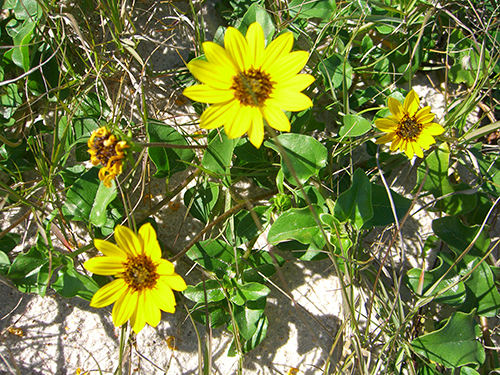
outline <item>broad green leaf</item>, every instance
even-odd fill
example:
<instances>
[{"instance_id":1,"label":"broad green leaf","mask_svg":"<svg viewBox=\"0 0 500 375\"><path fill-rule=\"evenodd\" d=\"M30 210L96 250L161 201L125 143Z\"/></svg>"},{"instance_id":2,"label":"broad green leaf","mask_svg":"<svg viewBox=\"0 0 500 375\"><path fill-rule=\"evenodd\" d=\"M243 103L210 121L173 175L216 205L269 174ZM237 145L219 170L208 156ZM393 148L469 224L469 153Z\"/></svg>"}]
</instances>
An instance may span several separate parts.
<instances>
[{"instance_id":1,"label":"broad green leaf","mask_svg":"<svg viewBox=\"0 0 500 375\"><path fill-rule=\"evenodd\" d=\"M90 301L99 288L98 284L90 277L80 273L75 269L71 258L66 257L63 261L66 265L58 271L57 278L55 282L51 284L52 288L63 297L68 298L77 296L83 299Z\"/></svg>"},{"instance_id":2,"label":"broad green leaf","mask_svg":"<svg viewBox=\"0 0 500 375\"><path fill-rule=\"evenodd\" d=\"M12 264L9 270L8 277L11 279L20 279L25 278L37 273L41 268L45 264L49 262L48 256L37 249L37 247L33 247L26 253L22 253L17 255Z\"/></svg>"},{"instance_id":3,"label":"broad green leaf","mask_svg":"<svg viewBox=\"0 0 500 375\"><path fill-rule=\"evenodd\" d=\"M185 170L190 162L192 161L195 155L191 149L180 149L164 147L149 147L148 152L150 157L157 169L153 177L161 178L165 178L169 179L174 173ZM188 143L185 138L176 130L172 127L162 122L150 119L147 120L146 130L148 134L149 142L172 144L186 146Z\"/></svg>"},{"instance_id":4,"label":"broad green leaf","mask_svg":"<svg viewBox=\"0 0 500 375\"><path fill-rule=\"evenodd\" d=\"M252 212L248 211L241 211L238 216L239 220L236 229L236 236L238 236L243 243L247 242L255 238L259 233L261 229L265 227L268 221L267 215L265 215L268 211L270 207L262 206L253 207ZM260 224L258 225L256 224L256 220Z\"/></svg>"},{"instance_id":5,"label":"broad green leaf","mask_svg":"<svg viewBox=\"0 0 500 375\"><path fill-rule=\"evenodd\" d=\"M333 0L317 0L313 1L309 0L292 0L288 6L289 11L292 18L296 17L308 19L309 18L319 18L325 21L330 20L336 10L336 2Z\"/></svg>"},{"instance_id":6,"label":"broad green leaf","mask_svg":"<svg viewBox=\"0 0 500 375\"><path fill-rule=\"evenodd\" d=\"M268 319L264 314L259 320L256 325L257 327L252 337L245 342L242 348L242 353L247 353L259 345L263 341L266 336L268 327Z\"/></svg>"},{"instance_id":7,"label":"broad green leaf","mask_svg":"<svg viewBox=\"0 0 500 375\"><path fill-rule=\"evenodd\" d=\"M316 249L322 249L326 243L326 242L316 221L309 207L298 209L293 208L279 216L277 220L273 224L270 229L268 235L268 242L274 245L284 241L296 240L304 244L314 244ZM320 210L316 207L315 206L316 211Z\"/></svg>"},{"instance_id":8,"label":"broad green leaf","mask_svg":"<svg viewBox=\"0 0 500 375\"><path fill-rule=\"evenodd\" d=\"M30 18L38 20L42 15L42 9L37 0L7 0L3 5L3 9L12 9L15 15L16 19L21 20Z\"/></svg>"},{"instance_id":9,"label":"broad green leaf","mask_svg":"<svg viewBox=\"0 0 500 375\"><path fill-rule=\"evenodd\" d=\"M250 301L242 306L238 305L234 305L234 318L237 325L240 333L244 338L248 340L252 338L255 333L257 329L258 323L262 315L263 315L266 303L266 299L265 297L257 301Z\"/></svg>"},{"instance_id":10,"label":"broad green leaf","mask_svg":"<svg viewBox=\"0 0 500 375\"><path fill-rule=\"evenodd\" d=\"M264 285L254 282L250 282L252 283L240 284L237 283L235 287L231 290L230 299L233 303L241 306L248 301L256 301L267 296L270 292L270 289Z\"/></svg>"},{"instance_id":11,"label":"broad green leaf","mask_svg":"<svg viewBox=\"0 0 500 375\"><path fill-rule=\"evenodd\" d=\"M89 220L94 226L100 227L105 225L107 220L106 210L108 206L117 196L116 182L112 181L112 186L109 188L105 187L103 183L101 182L95 197L90 214Z\"/></svg>"},{"instance_id":12,"label":"broad green leaf","mask_svg":"<svg viewBox=\"0 0 500 375\"><path fill-rule=\"evenodd\" d=\"M235 256L235 252L231 246L220 240L212 239L199 242L188 251L186 255L192 260L199 264L207 270L216 274L218 278L222 279L224 275L229 274L233 271L231 269ZM236 256L241 255L241 250L238 249Z\"/></svg>"},{"instance_id":13,"label":"broad green leaf","mask_svg":"<svg viewBox=\"0 0 500 375\"><path fill-rule=\"evenodd\" d=\"M432 224L432 228L435 234L450 247L451 250L458 256L470 245L481 227L477 226L469 227L464 225L458 217L454 216L447 216L442 218L433 220ZM485 227L468 253L468 257L482 257L488 248L490 241L488 234L487 227Z\"/></svg>"},{"instance_id":14,"label":"broad green leaf","mask_svg":"<svg viewBox=\"0 0 500 375\"><path fill-rule=\"evenodd\" d=\"M183 291L183 295L187 298L197 303L205 303L207 299L209 303L211 302L217 302L225 299L225 295L220 281L214 280L208 280L204 282L206 283L201 282L195 286L189 285L185 291ZM205 292L206 294L206 300L205 299Z\"/></svg>"},{"instance_id":15,"label":"broad green leaf","mask_svg":"<svg viewBox=\"0 0 500 375\"><path fill-rule=\"evenodd\" d=\"M7 233L1 238L0 239L0 252L7 253L14 249L18 244L21 238L20 234L14 233Z\"/></svg>"},{"instance_id":16,"label":"broad green leaf","mask_svg":"<svg viewBox=\"0 0 500 375\"><path fill-rule=\"evenodd\" d=\"M8 272L11 264L9 258L5 252L1 251L0 252L0 275L6 275Z\"/></svg>"},{"instance_id":17,"label":"broad green leaf","mask_svg":"<svg viewBox=\"0 0 500 375\"><path fill-rule=\"evenodd\" d=\"M384 186L373 184L371 185L372 193L372 197L373 215L371 219L364 223L362 229L368 229L377 226L386 226L395 222L393 213L387 192ZM401 221L408 211L411 205L411 200L404 197L390 190L395 207L398 220Z\"/></svg>"},{"instance_id":18,"label":"broad green leaf","mask_svg":"<svg viewBox=\"0 0 500 375\"><path fill-rule=\"evenodd\" d=\"M343 117L343 126L340 128L338 136L343 137L355 137L360 136L366 133L372 129L372 125L371 121L366 120L363 116L355 115L348 114Z\"/></svg>"},{"instance_id":19,"label":"broad green leaf","mask_svg":"<svg viewBox=\"0 0 500 375\"><path fill-rule=\"evenodd\" d=\"M11 20L6 26L7 29L10 29L9 34L13 38L14 46L11 51L11 58L13 63L21 68L26 72L30 69L30 57L29 50L34 29L36 25L36 21L29 19L25 19L22 23L22 25L19 29L19 21L15 20Z\"/></svg>"},{"instance_id":20,"label":"broad green leaf","mask_svg":"<svg viewBox=\"0 0 500 375\"><path fill-rule=\"evenodd\" d=\"M460 311L469 312L477 308L477 315L488 317L495 317L498 313L500 309L500 297L494 277L490 267L486 262L482 262L477 269L473 271L469 279L464 282L467 289L467 297L465 303L460 307Z\"/></svg>"},{"instance_id":21,"label":"broad green leaf","mask_svg":"<svg viewBox=\"0 0 500 375\"><path fill-rule=\"evenodd\" d=\"M265 9L258 5L259 4L253 3L248 9L241 20L241 22L237 28L244 35L246 35L247 29L252 23L257 22L261 25L264 32L264 36L268 44L270 43L275 32L275 27L273 21L271 17Z\"/></svg>"},{"instance_id":22,"label":"broad green leaf","mask_svg":"<svg viewBox=\"0 0 500 375\"><path fill-rule=\"evenodd\" d=\"M225 184L229 184L230 180L230 168L233 155L233 151L238 141L237 139L228 139L224 131L219 133L217 130L213 130L209 135L209 142L202 161L202 165L207 171L215 174L224 181Z\"/></svg>"},{"instance_id":23,"label":"broad green leaf","mask_svg":"<svg viewBox=\"0 0 500 375\"><path fill-rule=\"evenodd\" d=\"M89 93L79 98L77 110L75 113L75 117L90 118L97 118L95 119L106 118L112 114L110 109L103 97L95 93Z\"/></svg>"},{"instance_id":24,"label":"broad green leaf","mask_svg":"<svg viewBox=\"0 0 500 375\"><path fill-rule=\"evenodd\" d=\"M453 184L449 181L448 174L450 152L448 144L442 144L439 148L430 153L425 159L418 169L418 179L417 186L425 178L423 189L432 193L435 198L439 198L452 193L456 194L438 200L435 205L435 209L454 215L462 213L467 213L476 207L476 196L468 192L470 189L470 185L464 183L460 184ZM427 168L428 166L428 174L425 176Z\"/></svg>"},{"instance_id":25,"label":"broad green leaf","mask_svg":"<svg viewBox=\"0 0 500 375\"><path fill-rule=\"evenodd\" d=\"M209 183L194 186L186 191L184 197L184 203L186 207L190 207L189 212L191 215L204 223L208 223L213 215L212 211L218 201L219 195L219 184L209 182Z\"/></svg>"},{"instance_id":26,"label":"broad green leaf","mask_svg":"<svg viewBox=\"0 0 500 375\"><path fill-rule=\"evenodd\" d=\"M240 265L248 265L249 268L245 269L242 274L242 279L247 283L253 282L257 282L262 284L265 282L265 278L262 276L269 277L276 273L276 267L272 258L267 251L258 251L254 250L250 255L245 262L241 262ZM285 260L277 254L273 254L278 263L278 267L280 267L284 264Z\"/></svg>"},{"instance_id":27,"label":"broad green leaf","mask_svg":"<svg viewBox=\"0 0 500 375\"><path fill-rule=\"evenodd\" d=\"M334 88L349 89L352 83L352 78L353 70L349 62L350 61L345 60L343 56L335 53L329 57L320 61L318 65L323 78L324 83L327 90ZM345 87L342 86L345 79Z\"/></svg>"},{"instance_id":28,"label":"broad green leaf","mask_svg":"<svg viewBox=\"0 0 500 375\"><path fill-rule=\"evenodd\" d=\"M321 168L326 165L327 157L327 148L311 136L299 134L288 133L279 135L276 140L272 139L265 142L264 145L274 150L280 154L281 158L281 166L286 179L292 184L297 185L297 184L288 165L292 166L295 173L301 184L305 184L311 176L317 176ZM276 141L280 143L285 154L282 156L280 148L276 143Z\"/></svg>"},{"instance_id":29,"label":"broad green leaf","mask_svg":"<svg viewBox=\"0 0 500 375\"><path fill-rule=\"evenodd\" d=\"M411 346L416 353L430 361L436 362L447 368L454 368L470 364L481 365L485 359L485 353L481 344L476 337L476 324L474 321L474 311L469 314L458 312L453 313L445 326L438 330L417 338L411 342Z\"/></svg>"},{"instance_id":30,"label":"broad green leaf","mask_svg":"<svg viewBox=\"0 0 500 375\"><path fill-rule=\"evenodd\" d=\"M448 253L441 253L438 257L439 265L431 271L427 271L424 273L424 277L422 289L422 295L428 295L427 291L446 273L445 277L433 290L432 295L436 295L442 290L450 285L454 285L452 288L441 294L434 301L438 303L446 303L452 306L458 306L464 302L466 298L466 291L464 283L460 281L461 275L458 274L456 267L454 267L450 270L453 263L453 260ZM417 291L422 273L421 269L414 268L407 272L407 284L414 293L417 293Z\"/></svg>"},{"instance_id":31,"label":"broad green leaf","mask_svg":"<svg viewBox=\"0 0 500 375\"><path fill-rule=\"evenodd\" d=\"M230 322L231 318L227 311L228 311L227 305L226 305L221 302L216 302L218 303L210 304L206 309L204 304L198 305L196 307L191 313L194 320L204 325L206 324L207 312L208 311L209 321L212 328L217 328L229 322Z\"/></svg>"},{"instance_id":32,"label":"broad green leaf","mask_svg":"<svg viewBox=\"0 0 500 375\"><path fill-rule=\"evenodd\" d=\"M63 215L68 219L76 221L88 221L96 196L100 183L98 176L98 168L92 168L76 181L67 192L67 198L65 203L62 208Z\"/></svg>"},{"instance_id":33,"label":"broad green leaf","mask_svg":"<svg viewBox=\"0 0 500 375\"><path fill-rule=\"evenodd\" d=\"M1 109L0 110L2 115L5 119L9 119L13 116L17 109L22 103L22 99L18 92L17 84L13 83L7 85L5 89L5 93L0 96Z\"/></svg>"},{"instance_id":34,"label":"broad green leaf","mask_svg":"<svg viewBox=\"0 0 500 375\"><path fill-rule=\"evenodd\" d=\"M334 207L334 216L341 222L349 221L357 227L362 228L365 223L372 218L373 214L371 184L368 178L361 169L357 169L353 174L351 187L340 195L337 200Z\"/></svg>"}]
</instances>

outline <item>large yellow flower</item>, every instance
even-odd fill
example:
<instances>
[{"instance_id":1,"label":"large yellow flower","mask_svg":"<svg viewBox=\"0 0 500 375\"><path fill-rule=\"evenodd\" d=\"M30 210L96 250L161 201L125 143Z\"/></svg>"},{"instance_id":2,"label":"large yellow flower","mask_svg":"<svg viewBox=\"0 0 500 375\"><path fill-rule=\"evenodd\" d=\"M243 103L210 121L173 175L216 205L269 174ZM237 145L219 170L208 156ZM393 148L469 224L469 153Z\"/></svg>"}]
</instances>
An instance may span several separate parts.
<instances>
[{"instance_id":1,"label":"large yellow flower","mask_svg":"<svg viewBox=\"0 0 500 375\"><path fill-rule=\"evenodd\" d=\"M112 316L115 326L120 326L129 320L134 331L138 333L146 323L156 328L161 318L161 310L171 313L175 312L176 301L172 290L181 291L185 290L187 286L181 276L176 274L172 263L161 258L161 250L154 230L150 223L146 223L139 230L138 236L129 228L118 225L115 229L115 237L117 245L98 239L94 240L94 246L105 255L92 258L84 263L84 267L90 272L101 275L114 275L115 279L98 290L93 297L90 304L93 307L100 308L115 303L112 312Z\"/></svg>"},{"instance_id":2,"label":"large yellow flower","mask_svg":"<svg viewBox=\"0 0 500 375\"><path fill-rule=\"evenodd\" d=\"M435 115L429 111L432 109L429 106L419 109L420 102L418 97L414 90L411 90L406 97L403 105L395 98L389 97L388 102L388 107L392 115L385 118L375 120L376 127L387 134L379 138L376 142L378 144L386 143L392 141L390 148L391 151L398 149L405 152L410 160L415 153L418 157L423 158L423 153L422 148L427 150L435 141L433 136L442 134L445 129L440 125L433 122Z\"/></svg>"},{"instance_id":3,"label":"large yellow flower","mask_svg":"<svg viewBox=\"0 0 500 375\"><path fill-rule=\"evenodd\" d=\"M265 40L263 30L259 23L255 22L249 26L245 38L237 29L230 27L225 31L224 48L213 42L203 42L203 48L207 61L199 59L191 61L188 65L189 70L202 84L189 87L184 90L184 95L193 100L213 104L202 113L199 126L208 130L223 126L229 139L240 137L247 132L251 143L258 148L262 145L264 134L264 119L269 126L280 131L290 131L290 122L282 110L293 111L301 111L312 106L311 99L301 92L313 82L314 78L307 74L298 74L306 64L309 56L305 51L290 52L294 41L292 33L288 32L280 35L265 48Z\"/></svg>"},{"instance_id":4,"label":"large yellow flower","mask_svg":"<svg viewBox=\"0 0 500 375\"><path fill-rule=\"evenodd\" d=\"M109 131L106 127L101 127L92 133L92 134L88 141L89 152L91 156L91 161L94 166L100 164L104 166L99 171L99 178L107 188L112 187L111 183L114 178L121 173L123 168L124 150L129 147L126 141L119 141L116 136Z\"/></svg>"}]
</instances>

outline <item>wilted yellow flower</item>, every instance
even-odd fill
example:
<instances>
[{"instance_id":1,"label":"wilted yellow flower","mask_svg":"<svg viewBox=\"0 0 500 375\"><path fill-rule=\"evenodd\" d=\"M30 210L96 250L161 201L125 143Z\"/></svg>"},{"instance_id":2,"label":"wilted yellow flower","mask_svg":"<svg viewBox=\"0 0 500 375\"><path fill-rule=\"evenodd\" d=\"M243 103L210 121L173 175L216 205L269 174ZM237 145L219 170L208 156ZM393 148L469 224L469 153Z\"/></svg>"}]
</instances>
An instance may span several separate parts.
<instances>
[{"instance_id":1,"label":"wilted yellow flower","mask_svg":"<svg viewBox=\"0 0 500 375\"><path fill-rule=\"evenodd\" d=\"M394 151L398 149L405 152L410 160L415 153L418 157L423 158L423 153L422 148L427 150L435 141L434 136L442 134L445 130L441 125L433 122L435 115L429 111L432 109L429 106L419 109L420 102L418 97L414 90L411 90L406 97L403 106L396 98L388 97L388 107L392 115L385 118L375 120L376 127L387 134L379 138L375 143L380 144L391 142L390 150Z\"/></svg>"},{"instance_id":2,"label":"wilted yellow flower","mask_svg":"<svg viewBox=\"0 0 500 375\"><path fill-rule=\"evenodd\" d=\"M265 39L263 30L259 23L255 22L249 26L245 37L237 29L230 27L225 31L224 48L213 42L203 42L203 48L207 61L196 59L188 64L189 71L203 84L189 87L184 90L184 95L193 100L213 104L201 114L200 128L211 129L223 126L229 139L240 137L247 132L251 143L258 148L262 145L264 133L264 118L269 126L280 131L290 131L290 122L282 110L293 111L301 111L312 106L311 99L301 92L313 82L314 78L307 74L298 74L306 64L309 56L305 51L291 52L294 40L291 32L281 34L265 48Z\"/></svg>"},{"instance_id":3,"label":"wilted yellow flower","mask_svg":"<svg viewBox=\"0 0 500 375\"><path fill-rule=\"evenodd\" d=\"M115 279L98 290L91 300L90 306L98 308L104 307L114 303L112 316L115 326L121 326L129 320L133 329L137 334L147 323L156 328L161 318L161 310L171 313L175 312L176 301L172 290L183 291L187 287L182 277L175 273L174 265L161 257L161 251L155 232L151 224L147 223L140 228L137 236L130 228L118 225L115 229L115 238L117 245L104 240L94 239L94 246L105 255L92 258L84 263L84 267L92 273L102 275L114 275Z\"/></svg>"},{"instance_id":4,"label":"wilted yellow flower","mask_svg":"<svg viewBox=\"0 0 500 375\"><path fill-rule=\"evenodd\" d=\"M108 131L106 127L101 127L92 133L92 134L88 141L88 146L91 157L91 161L94 166L100 164L104 166L99 171L99 178L107 188L111 187L111 181L122 172L123 166L123 160L125 157L123 150L130 147L129 146L126 141L119 141L115 135Z\"/></svg>"}]
</instances>

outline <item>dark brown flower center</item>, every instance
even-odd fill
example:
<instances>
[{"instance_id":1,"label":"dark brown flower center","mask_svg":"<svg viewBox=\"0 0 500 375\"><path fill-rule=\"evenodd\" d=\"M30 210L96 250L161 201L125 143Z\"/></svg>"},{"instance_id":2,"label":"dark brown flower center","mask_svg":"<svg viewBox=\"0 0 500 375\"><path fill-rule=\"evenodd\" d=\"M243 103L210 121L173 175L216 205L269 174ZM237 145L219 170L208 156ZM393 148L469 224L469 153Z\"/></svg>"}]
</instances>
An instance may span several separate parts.
<instances>
[{"instance_id":1,"label":"dark brown flower center","mask_svg":"<svg viewBox=\"0 0 500 375\"><path fill-rule=\"evenodd\" d=\"M159 276L157 272L157 267L151 259L151 258L145 255L140 255L134 258L129 258L128 262L125 265L125 271L123 275L124 280L129 286L137 291L140 291L146 289L150 289L154 287Z\"/></svg>"},{"instance_id":2,"label":"dark brown flower center","mask_svg":"<svg viewBox=\"0 0 500 375\"><path fill-rule=\"evenodd\" d=\"M398 137L408 139L412 139L416 137L421 134L422 128L422 124L417 121L415 117L410 117L406 114L400 122L399 121L398 127L396 133Z\"/></svg>"},{"instance_id":3,"label":"dark brown flower center","mask_svg":"<svg viewBox=\"0 0 500 375\"><path fill-rule=\"evenodd\" d=\"M233 82L231 89L235 90L234 95L241 105L248 106L262 107L272 92L275 82L271 81L269 74L253 68L251 68L247 71L238 73L239 74L233 77Z\"/></svg>"}]
</instances>

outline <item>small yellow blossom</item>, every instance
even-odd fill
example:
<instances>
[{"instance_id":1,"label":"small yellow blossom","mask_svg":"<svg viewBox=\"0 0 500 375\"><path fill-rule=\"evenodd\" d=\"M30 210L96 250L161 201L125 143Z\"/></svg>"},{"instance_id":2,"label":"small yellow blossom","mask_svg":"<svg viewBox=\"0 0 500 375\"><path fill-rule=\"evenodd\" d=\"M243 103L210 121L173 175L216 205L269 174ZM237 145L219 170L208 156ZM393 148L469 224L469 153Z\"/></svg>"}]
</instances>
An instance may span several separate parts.
<instances>
[{"instance_id":1,"label":"small yellow blossom","mask_svg":"<svg viewBox=\"0 0 500 375\"><path fill-rule=\"evenodd\" d=\"M175 273L174 265L161 257L161 251L155 232L151 224L145 223L139 230L138 235L126 227L118 225L115 229L115 238L117 245L104 240L94 239L94 246L105 255L89 259L83 266L92 273L102 275L114 275L115 279L98 290L90 301L90 306L98 308L104 307L114 303L112 314L113 321L115 326L121 326L129 320L134 331L138 333L147 323L156 328L161 318L161 310L171 313L175 312L176 301L172 290L184 291L187 287L182 277Z\"/></svg>"},{"instance_id":2,"label":"small yellow blossom","mask_svg":"<svg viewBox=\"0 0 500 375\"><path fill-rule=\"evenodd\" d=\"M266 47L264 33L259 23L255 22L249 26L245 37L236 28L228 27L224 39L224 48L213 42L203 42L203 48L207 61L198 59L191 61L188 65L189 70L202 84L189 87L184 90L184 95L193 100L211 104L202 114L200 120L200 128L211 129L223 126L229 139L237 138L248 132L249 141L258 148L262 145L264 134L264 121L271 127L280 131L290 131L290 123L283 110L292 111L302 111L312 106L311 99L301 92L315 80L313 76L306 74L298 74L304 67L309 57L306 51L291 51L294 39L291 32L284 33L279 36Z\"/></svg>"},{"instance_id":3,"label":"small yellow blossom","mask_svg":"<svg viewBox=\"0 0 500 375\"><path fill-rule=\"evenodd\" d=\"M390 150L394 151L398 149L405 152L408 158L412 158L414 154L423 159L423 153L422 148L428 150L431 144L435 143L434 136L442 134L445 130L441 125L433 122L435 115L431 111L429 106L419 109L420 102L418 97L414 90L411 90L406 97L403 105L395 98L389 97L388 101L388 105L391 115L385 118L375 120L376 127L387 134L379 138L375 143L380 144L391 142Z\"/></svg>"},{"instance_id":4,"label":"small yellow blossom","mask_svg":"<svg viewBox=\"0 0 500 375\"><path fill-rule=\"evenodd\" d=\"M94 166L100 164L104 167L99 170L99 178L105 186L109 188L113 179L122 172L123 166L123 159L125 158L124 149L129 148L129 146L126 141L119 141L115 135L108 131L106 127L101 127L92 133L92 134L88 141L88 146L91 157L91 161Z\"/></svg>"}]
</instances>

